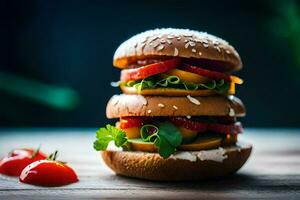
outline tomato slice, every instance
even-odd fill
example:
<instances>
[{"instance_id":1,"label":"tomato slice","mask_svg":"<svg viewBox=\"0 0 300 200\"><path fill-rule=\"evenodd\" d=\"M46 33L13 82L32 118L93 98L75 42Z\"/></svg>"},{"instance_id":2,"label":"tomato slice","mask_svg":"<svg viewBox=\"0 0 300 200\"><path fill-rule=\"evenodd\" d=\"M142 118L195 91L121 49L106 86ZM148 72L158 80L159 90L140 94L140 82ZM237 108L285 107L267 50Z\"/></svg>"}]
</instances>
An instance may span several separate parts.
<instances>
[{"instance_id":1,"label":"tomato slice","mask_svg":"<svg viewBox=\"0 0 300 200\"><path fill-rule=\"evenodd\" d=\"M207 123L199 122L190 120L186 118L180 117L174 117L176 118L171 118L171 120L169 120L177 126L182 127L183 127L190 130L201 132L203 132L207 131Z\"/></svg>"},{"instance_id":2,"label":"tomato slice","mask_svg":"<svg viewBox=\"0 0 300 200\"><path fill-rule=\"evenodd\" d=\"M72 168L65 164L61 162L52 160L39 160L41 161L36 161L27 166L22 172L19 179L21 182L34 185L45 186L60 186L70 184L78 181L77 175L76 174Z\"/></svg>"},{"instance_id":3,"label":"tomato slice","mask_svg":"<svg viewBox=\"0 0 300 200\"><path fill-rule=\"evenodd\" d=\"M47 157L45 154L38 150L30 149L16 149L12 151L7 155L0 161L0 173L9 176L19 176L24 168L31 163L36 161L39 160L45 159Z\"/></svg>"},{"instance_id":4,"label":"tomato slice","mask_svg":"<svg viewBox=\"0 0 300 200\"><path fill-rule=\"evenodd\" d=\"M126 81L134 80L138 80L146 78L150 76L157 75L155 74L163 73L176 68L180 65L181 61L180 59L176 58L175 59L171 59L166 61L161 62L152 64L137 68L133 69L125 69L121 71L121 81L128 82Z\"/></svg>"},{"instance_id":5,"label":"tomato slice","mask_svg":"<svg viewBox=\"0 0 300 200\"><path fill-rule=\"evenodd\" d=\"M231 82L231 80L230 76L223 73L209 70L205 69L199 67L186 64L182 64L179 68L185 71L191 72L214 80L222 80L222 79L227 82Z\"/></svg>"},{"instance_id":6,"label":"tomato slice","mask_svg":"<svg viewBox=\"0 0 300 200\"><path fill-rule=\"evenodd\" d=\"M138 127L144 125L146 123L148 123L152 121L149 117L122 117L120 120L120 127L121 129L125 129L134 127Z\"/></svg>"},{"instance_id":7,"label":"tomato slice","mask_svg":"<svg viewBox=\"0 0 300 200\"><path fill-rule=\"evenodd\" d=\"M220 124L208 124L208 130L214 132L218 133L233 134L238 134L243 132L243 128L240 122L236 122L236 123L228 125Z\"/></svg>"},{"instance_id":8,"label":"tomato slice","mask_svg":"<svg viewBox=\"0 0 300 200\"><path fill-rule=\"evenodd\" d=\"M237 122L232 124L209 123L196 121L191 120L181 117L177 117L175 118L171 118L171 120L170 121L177 126L184 127L184 128L200 132L205 132L210 131L218 133L229 134L238 134L243 132L243 128L241 124L242 123Z\"/></svg>"}]
</instances>

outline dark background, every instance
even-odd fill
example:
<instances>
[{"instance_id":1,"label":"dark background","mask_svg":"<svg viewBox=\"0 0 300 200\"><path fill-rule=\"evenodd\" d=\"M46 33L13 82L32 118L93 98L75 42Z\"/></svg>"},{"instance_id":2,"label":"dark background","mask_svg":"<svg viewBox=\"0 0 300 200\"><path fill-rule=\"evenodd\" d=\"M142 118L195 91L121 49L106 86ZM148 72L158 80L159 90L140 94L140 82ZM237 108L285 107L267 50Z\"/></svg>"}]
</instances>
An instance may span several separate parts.
<instances>
[{"instance_id":1,"label":"dark background","mask_svg":"<svg viewBox=\"0 0 300 200\"><path fill-rule=\"evenodd\" d=\"M133 35L146 30L159 27L167 27L186 28L209 32L229 41L239 52L244 64L244 69L236 74L244 79L245 83L237 88L237 96L243 100L248 110L248 115L242 120L246 126L270 126L274 127L289 126L293 127L300 126L299 114L300 110L300 6L299 1L159 1L9 1L0 1L0 126L4 127L59 126L73 126L77 127L94 126L101 126L106 123L105 114L105 105L110 96L121 91L117 88L112 88L109 82L119 80L119 70L112 68L112 56L119 44Z\"/></svg>"}]
</instances>

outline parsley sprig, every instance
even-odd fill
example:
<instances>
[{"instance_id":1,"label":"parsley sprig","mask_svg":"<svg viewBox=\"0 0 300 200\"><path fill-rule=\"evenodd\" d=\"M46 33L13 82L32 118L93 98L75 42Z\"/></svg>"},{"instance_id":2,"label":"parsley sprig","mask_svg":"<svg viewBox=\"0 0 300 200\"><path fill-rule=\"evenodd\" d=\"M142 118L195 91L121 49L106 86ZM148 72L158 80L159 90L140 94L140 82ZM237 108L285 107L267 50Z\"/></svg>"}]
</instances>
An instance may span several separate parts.
<instances>
[{"instance_id":1,"label":"parsley sprig","mask_svg":"<svg viewBox=\"0 0 300 200\"><path fill-rule=\"evenodd\" d=\"M101 128L96 131L96 140L94 143L94 149L98 151L102 150L106 150L107 147L110 141L114 141L114 142L117 147L121 147L127 143L127 140L125 132L109 124L105 127Z\"/></svg>"},{"instance_id":2,"label":"parsley sprig","mask_svg":"<svg viewBox=\"0 0 300 200\"><path fill-rule=\"evenodd\" d=\"M145 142L155 145L158 149L159 155L166 159L173 153L175 152L177 147L181 144L182 140L182 136L180 132L177 127L170 123L162 123L157 126L148 124L143 126L140 131L142 140ZM134 142L127 138L125 132L111 125L107 125L105 128L101 128L97 130L96 135L96 140L94 143L94 149L98 151L102 150L106 150L107 146L108 146L109 142L113 141L117 147L126 147L129 142Z\"/></svg>"}]
</instances>

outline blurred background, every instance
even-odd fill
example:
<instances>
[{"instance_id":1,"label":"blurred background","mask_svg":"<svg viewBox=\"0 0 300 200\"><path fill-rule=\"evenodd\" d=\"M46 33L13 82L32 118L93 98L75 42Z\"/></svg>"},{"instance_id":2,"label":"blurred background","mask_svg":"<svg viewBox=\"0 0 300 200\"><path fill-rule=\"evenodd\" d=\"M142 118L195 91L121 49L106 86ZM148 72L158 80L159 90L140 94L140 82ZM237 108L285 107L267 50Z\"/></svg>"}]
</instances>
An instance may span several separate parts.
<instances>
[{"instance_id":1,"label":"blurred background","mask_svg":"<svg viewBox=\"0 0 300 200\"><path fill-rule=\"evenodd\" d=\"M213 0L207 1L161 1L95 1L90 0L56 1L27 1L1 0L0 5L0 127L98 127L106 123L105 112L106 103L112 94L120 93L119 89L110 87L110 82L119 80L119 70L112 68L112 59L114 52L120 43L137 33L159 27L167 27L186 28L205 31L223 38L230 42L239 52L244 64L244 69L236 74L244 79L245 83L237 88L237 96L241 98L247 107L247 115L243 120L245 127L300 127L300 2L291 0L281 1L217 1Z\"/></svg>"}]
</instances>

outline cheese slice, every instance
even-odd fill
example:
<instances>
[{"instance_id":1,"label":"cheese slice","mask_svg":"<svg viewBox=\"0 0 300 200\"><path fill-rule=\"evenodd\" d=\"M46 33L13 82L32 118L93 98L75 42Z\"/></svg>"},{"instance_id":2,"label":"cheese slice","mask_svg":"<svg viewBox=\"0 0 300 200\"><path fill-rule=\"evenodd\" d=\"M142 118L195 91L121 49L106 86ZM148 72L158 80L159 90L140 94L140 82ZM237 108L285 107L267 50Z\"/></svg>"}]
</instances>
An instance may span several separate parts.
<instances>
[{"instance_id":1,"label":"cheese slice","mask_svg":"<svg viewBox=\"0 0 300 200\"><path fill-rule=\"evenodd\" d=\"M210 81L210 79L206 77L193 73L177 69L173 69L166 72L167 75L171 75L179 77L181 81L191 83L198 84L202 83L206 83Z\"/></svg>"},{"instance_id":2,"label":"cheese slice","mask_svg":"<svg viewBox=\"0 0 300 200\"><path fill-rule=\"evenodd\" d=\"M121 89L123 93L128 94L132 94L149 95L169 96L185 96L189 95L194 96L208 96L215 95L219 94L215 91L213 90L207 90L209 89L203 90L187 90L183 89L167 88L146 89L139 91L134 87L120 86ZM228 95L232 95L235 93L228 93Z\"/></svg>"}]
</instances>

